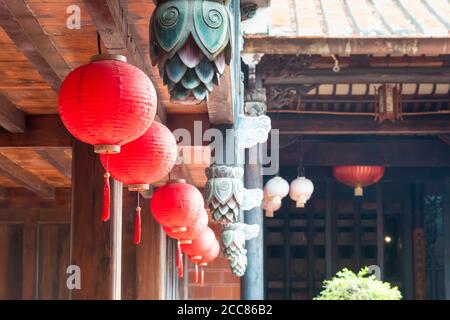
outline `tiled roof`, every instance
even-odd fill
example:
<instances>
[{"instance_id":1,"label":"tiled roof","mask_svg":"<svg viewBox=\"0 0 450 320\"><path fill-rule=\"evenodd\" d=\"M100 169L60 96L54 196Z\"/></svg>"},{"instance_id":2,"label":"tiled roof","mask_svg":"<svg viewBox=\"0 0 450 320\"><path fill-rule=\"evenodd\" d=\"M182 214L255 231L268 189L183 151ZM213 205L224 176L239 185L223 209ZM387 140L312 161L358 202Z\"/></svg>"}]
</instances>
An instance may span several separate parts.
<instances>
[{"instance_id":1,"label":"tiled roof","mask_svg":"<svg viewBox=\"0 0 450 320\"><path fill-rule=\"evenodd\" d=\"M264 34L272 36L312 37L421 37L445 37L449 35L450 23L450 4L448 0L273 0L270 7L258 10L255 18L243 22L245 34Z\"/></svg>"}]
</instances>

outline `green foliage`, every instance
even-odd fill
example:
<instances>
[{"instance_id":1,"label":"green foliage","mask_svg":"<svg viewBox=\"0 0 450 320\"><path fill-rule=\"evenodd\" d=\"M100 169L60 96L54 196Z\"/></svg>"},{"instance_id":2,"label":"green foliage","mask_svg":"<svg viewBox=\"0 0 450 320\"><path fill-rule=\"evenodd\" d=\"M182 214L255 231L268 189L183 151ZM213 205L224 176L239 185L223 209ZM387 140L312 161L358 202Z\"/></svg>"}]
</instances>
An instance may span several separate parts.
<instances>
[{"instance_id":1,"label":"green foliage","mask_svg":"<svg viewBox=\"0 0 450 320\"><path fill-rule=\"evenodd\" d=\"M397 287L393 287L388 283L377 280L375 275L370 275L367 267L363 268L356 274L346 268L338 272L333 279L324 281L324 289L315 300L400 300L402 297L400 292Z\"/></svg>"}]
</instances>

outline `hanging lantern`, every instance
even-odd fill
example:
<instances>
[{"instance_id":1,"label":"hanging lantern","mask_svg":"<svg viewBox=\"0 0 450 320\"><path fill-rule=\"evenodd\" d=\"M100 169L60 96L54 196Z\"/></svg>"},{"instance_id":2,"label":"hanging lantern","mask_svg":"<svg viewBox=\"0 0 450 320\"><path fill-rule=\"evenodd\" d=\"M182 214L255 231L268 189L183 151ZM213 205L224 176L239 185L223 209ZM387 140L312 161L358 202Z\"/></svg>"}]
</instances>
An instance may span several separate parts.
<instances>
[{"instance_id":1,"label":"hanging lantern","mask_svg":"<svg viewBox=\"0 0 450 320\"><path fill-rule=\"evenodd\" d=\"M199 221L205 217L204 201L202 195L198 189L191 185L180 179L171 181L156 190L151 200L151 211L156 221L165 227L166 232L170 232L174 234L187 234L193 231L191 228ZM182 267L180 243L177 244L177 264L180 274L182 274ZM198 236L202 230L199 230L197 234ZM206 223L207 221L207 213L206 215Z\"/></svg>"},{"instance_id":2,"label":"hanging lantern","mask_svg":"<svg viewBox=\"0 0 450 320\"><path fill-rule=\"evenodd\" d=\"M96 153L105 154L119 153L121 146L138 138L146 132L154 120L157 106L157 98L155 88L146 74L139 69L127 63L125 57L117 55L99 55L93 57L90 63L82 66L74 70L66 77L61 86L58 99L58 107L60 116L64 125L73 136L83 142L93 145ZM109 219L109 202L110 196L109 173L106 167L102 218L103 222Z\"/></svg>"},{"instance_id":3,"label":"hanging lantern","mask_svg":"<svg viewBox=\"0 0 450 320\"><path fill-rule=\"evenodd\" d=\"M287 181L282 178L278 176L277 176L267 181L267 182L264 188L264 199L267 200L271 200L275 205L281 204L281 200L288 195L289 191L289 185Z\"/></svg>"},{"instance_id":4,"label":"hanging lantern","mask_svg":"<svg viewBox=\"0 0 450 320\"><path fill-rule=\"evenodd\" d=\"M101 161L104 167L108 169L112 177L128 186L129 191L141 192L149 189L151 184L159 181L169 174L175 164L177 156L177 146L175 138L168 128L161 124L155 121L144 135L133 141L122 146L120 153L111 155L100 155ZM135 228L135 235L134 240L135 244L139 244L141 236L141 224L139 200L139 193L138 195L138 204L136 209Z\"/></svg>"},{"instance_id":5,"label":"hanging lantern","mask_svg":"<svg viewBox=\"0 0 450 320\"><path fill-rule=\"evenodd\" d=\"M231 21L230 14L223 0L190 0L186 1L170 0L159 0L150 22L150 56L154 65L158 64L161 76L170 93L171 99L179 103L198 103L207 99L209 94L213 89L213 84L218 85L221 77L224 73L226 64L230 64L231 54Z\"/></svg>"},{"instance_id":6,"label":"hanging lantern","mask_svg":"<svg viewBox=\"0 0 450 320\"><path fill-rule=\"evenodd\" d=\"M354 196L363 196L363 187L365 187L377 183L383 177L385 169L381 166L338 166L333 168L333 175L337 180L346 185L354 188Z\"/></svg>"},{"instance_id":7,"label":"hanging lantern","mask_svg":"<svg viewBox=\"0 0 450 320\"><path fill-rule=\"evenodd\" d=\"M183 278L183 255L182 246L190 245L194 239L198 238L204 231L207 227L208 223L208 215L205 209L203 214L201 215L199 219L185 229L174 228L168 227L163 226L163 229L170 238L177 240L177 246L176 265L178 269L179 278Z\"/></svg>"},{"instance_id":8,"label":"hanging lantern","mask_svg":"<svg viewBox=\"0 0 450 320\"><path fill-rule=\"evenodd\" d=\"M216 237L212 229L207 226L200 234L200 235L188 243L181 243L181 251L188 255L193 263L195 264L195 282L198 283L198 262L203 259L202 254L207 251L210 250L216 240Z\"/></svg>"},{"instance_id":9,"label":"hanging lantern","mask_svg":"<svg viewBox=\"0 0 450 320\"><path fill-rule=\"evenodd\" d=\"M199 252L199 253L202 258L197 261L196 262L201 269L200 278L201 287L205 286L204 285L204 277L205 279L204 272L204 267L205 267L214 260L218 257L220 250L220 246L217 240L215 240L209 249L203 252Z\"/></svg>"},{"instance_id":10,"label":"hanging lantern","mask_svg":"<svg viewBox=\"0 0 450 320\"><path fill-rule=\"evenodd\" d=\"M402 115L402 106L400 89L397 85L389 84L384 84L377 88L376 89L376 95L375 108L376 113L375 120L378 120L380 123L387 119L393 122L397 120L403 120Z\"/></svg>"},{"instance_id":11,"label":"hanging lantern","mask_svg":"<svg viewBox=\"0 0 450 320\"><path fill-rule=\"evenodd\" d=\"M292 200L296 201L296 208L304 208L306 203L311 197L314 190L314 186L312 181L303 176L297 178L291 182L290 187L289 195Z\"/></svg>"},{"instance_id":12,"label":"hanging lantern","mask_svg":"<svg viewBox=\"0 0 450 320\"><path fill-rule=\"evenodd\" d=\"M262 208L264 209L266 213L266 217L271 218L275 217L274 216L274 212L280 209L281 207L281 202L279 202L275 203L274 201L270 200L264 200L263 203Z\"/></svg>"}]
</instances>

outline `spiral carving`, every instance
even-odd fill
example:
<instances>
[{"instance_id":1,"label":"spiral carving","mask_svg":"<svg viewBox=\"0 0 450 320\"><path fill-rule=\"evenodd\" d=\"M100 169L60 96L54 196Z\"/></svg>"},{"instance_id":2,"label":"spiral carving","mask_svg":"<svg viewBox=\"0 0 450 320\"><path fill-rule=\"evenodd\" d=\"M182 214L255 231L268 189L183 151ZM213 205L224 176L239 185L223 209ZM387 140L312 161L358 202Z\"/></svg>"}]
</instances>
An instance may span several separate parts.
<instances>
[{"instance_id":1,"label":"spiral carving","mask_svg":"<svg viewBox=\"0 0 450 320\"><path fill-rule=\"evenodd\" d=\"M168 28L172 27L176 25L179 19L179 15L180 15L178 8L174 6L170 6L165 10L161 12L160 13L158 17L159 23L164 27Z\"/></svg>"},{"instance_id":2,"label":"spiral carving","mask_svg":"<svg viewBox=\"0 0 450 320\"><path fill-rule=\"evenodd\" d=\"M223 23L224 19L223 15L218 9L214 8L208 10L207 14L203 14L205 24L209 26L210 28L214 29L218 29Z\"/></svg>"}]
</instances>

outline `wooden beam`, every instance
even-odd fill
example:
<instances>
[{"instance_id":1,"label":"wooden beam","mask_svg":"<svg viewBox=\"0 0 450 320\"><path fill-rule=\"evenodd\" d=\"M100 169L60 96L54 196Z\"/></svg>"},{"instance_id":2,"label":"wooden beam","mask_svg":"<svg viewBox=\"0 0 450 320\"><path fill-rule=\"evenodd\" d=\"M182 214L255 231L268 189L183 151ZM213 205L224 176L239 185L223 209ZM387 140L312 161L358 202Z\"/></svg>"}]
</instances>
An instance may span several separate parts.
<instances>
[{"instance_id":1,"label":"wooden beam","mask_svg":"<svg viewBox=\"0 0 450 320\"><path fill-rule=\"evenodd\" d=\"M63 149L49 148L48 149L44 148L37 148L35 151L44 159L57 169L58 171L69 179L71 179L71 171L72 169L71 160L66 154Z\"/></svg>"},{"instance_id":2,"label":"wooden beam","mask_svg":"<svg viewBox=\"0 0 450 320\"><path fill-rule=\"evenodd\" d=\"M0 93L0 126L9 132L14 133L23 133L25 130L25 113L18 109L7 97Z\"/></svg>"},{"instance_id":3,"label":"wooden beam","mask_svg":"<svg viewBox=\"0 0 450 320\"><path fill-rule=\"evenodd\" d=\"M54 199L54 188L31 173L15 163L5 156L0 154L0 174L14 181L20 185L39 195L40 196L45 199Z\"/></svg>"},{"instance_id":4,"label":"wooden beam","mask_svg":"<svg viewBox=\"0 0 450 320\"><path fill-rule=\"evenodd\" d=\"M398 167L450 167L450 149L438 140L396 141L382 141L350 142L322 141L303 141L304 152L303 163L306 166L316 167L325 166L354 165L378 165ZM292 165L293 166L298 166L300 154L298 143L284 149L280 150L280 162L282 166Z\"/></svg>"},{"instance_id":5,"label":"wooden beam","mask_svg":"<svg viewBox=\"0 0 450 320\"><path fill-rule=\"evenodd\" d=\"M230 68L231 67L227 66L221 80L220 86L215 86L214 89L210 95L207 106L209 118L211 124L232 124L234 119L233 110L232 88L231 73Z\"/></svg>"},{"instance_id":6,"label":"wooden beam","mask_svg":"<svg viewBox=\"0 0 450 320\"><path fill-rule=\"evenodd\" d=\"M147 73L155 85L159 82L159 78L157 68L153 67L148 61L141 50L137 45L135 39L137 38L133 27L127 22L127 14L121 6L119 0L84 0L84 3L93 21L96 26L109 53L116 54L124 54L128 56L129 62ZM162 123L166 123L166 111L161 103L159 103L157 115ZM160 91L157 97L161 97ZM159 91L157 86L154 87Z\"/></svg>"},{"instance_id":7,"label":"wooden beam","mask_svg":"<svg viewBox=\"0 0 450 320\"><path fill-rule=\"evenodd\" d=\"M49 35L43 29L33 12L24 0L0 0L0 25L5 31L18 48L26 57L47 83L58 93L62 80L71 70Z\"/></svg>"},{"instance_id":8,"label":"wooden beam","mask_svg":"<svg viewBox=\"0 0 450 320\"><path fill-rule=\"evenodd\" d=\"M58 115L41 115L37 116L26 116L26 131L23 133L0 133L0 148L11 147L19 148L28 147L71 147L72 143L72 138L71 136L62 123Z\"/></svg>"},{"instance_id":9,"label":"wooden beam","mask_svg":"<svg viewBox=\"0 0 450 320\"><path fill-rule=\"evenodd\" d=\"M388 37L384 38L376 37L352 37L348 38L342 37L328 37L324 38L310 37L290 37L285 36L281 37L254 35L246 35L244 38L244 52L249 53L284 54L302 54L328 56L333 55L346 56L360 54L370 54L376 56L402 56L406 55L415 56L435 56L448 54L448 49L450 46L450 38L446 37L419 37L415 38L409 37Z\"/></svg>"},{"instance_id":10,"label":"wooden beam","mask_svg":"<svg viewBox=\"0 0 450 320\"><path fill-rule=\"evenodd\" d=\"M450 146L450 135L440 135L438 136L439 138L440 139L448 145Z\"/></svg>"},{"instance_id":11,"label":"wooden beam","mask_svg":"<svg viewBox=\"0 0 450 320\"><path fill-rule=\"evenodd\" d=\"M409 117L402 121L398 121L394 123L386 121L380 124L380 123L370 118L362 116L338 116L340 117L321 115L300 115L292 113L272 117L272 128L279 129L281 135L435 135L450 134L450 116L446 115L434 116Z\"/></svg>"},{"instance_id":12,"label":"wooden beam","mask_svg":"<svg viewBox=\"0 0 450 320\"><path fill-rule=\"evenodd\" d=\"M330 69L305 69L300 71L293 77L287 77L280 74L280 78L269 78L265 80L264 85L283 85L306 84L310 85L315 84L360 83L446 83L450 82L450 68L446 67L432 67L396 68L379 68L373 67L371 68L350 68L342 69L338 72L335 72Z\"/></svg>"}]
</instances>

